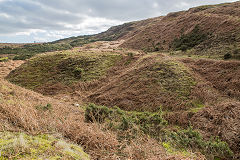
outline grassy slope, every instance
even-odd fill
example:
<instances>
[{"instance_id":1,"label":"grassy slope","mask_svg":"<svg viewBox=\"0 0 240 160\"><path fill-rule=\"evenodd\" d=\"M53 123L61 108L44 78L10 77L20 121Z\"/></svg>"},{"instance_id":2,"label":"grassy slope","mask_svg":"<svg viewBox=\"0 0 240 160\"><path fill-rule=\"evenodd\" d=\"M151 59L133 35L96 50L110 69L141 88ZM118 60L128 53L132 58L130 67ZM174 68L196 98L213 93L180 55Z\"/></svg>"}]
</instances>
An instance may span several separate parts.
<instances>
[{"instance_id":1,"label":"grassy slope","mask_svg":"<svg viewBox=\"0 0 240 160\"><path fill-rule=\"evenodd\" d=\"M197 98L191 97L191 92L196 84L195 79L187 68L182 63L167 56L165 57L161 54L151 54L139 57L133 55L123 56L118 54L105 52L105 53L78 52L75 50L61 53L57 52L49 54L45 54L34 57L17 69L11 72L7 77L7 79L16 84L39 92L45 94L50 94L54 95L68 91L72 92L75 91L87 95L87 99L83 100L109 106L117 105L119 107L128 110L145 110L154 111L161 106L166 111L170 111L187 110L196 107ZM80 86L84 83L87 92L82 92L84 91L76 86Z\"/></svg>"},{"instance_id":2,"label":"grassy slope","mask_svg":"<svg viewBox=\"0 0 240 160\"><path fill-rule=\"evenodd\" d=\"M210 6L202 6L190 9L187 11L183 11L175 13L171 13L159 20L153 20L149 22L150 23L143 28L139 27L139 31L135 35L130 37L122 46L128 48L143 49L151 51L157 49L163 50L167 50L171 47L175 46L171 44L175 41L174 40L184 36L185 46L188 39L193 40L193 39L197 40L197 38L200 34L194 38L191 37L189 33L191 33L198 24L201 34L206 34L207 37L201 41L196 42L191 42L195 50L191 54L204 55L218 55L222 56L227 53L231 53L231 54L240 48L240 37L239 28L240 24L239 17L240 13L239 2L229 3L220 5Z\"/></svg>"},{"instance_id":3,"label":"grassy slope","mask_svg":"<svg viewBox=\"0 0 240 160\"><path fill-rule=\"evenodd\" d=\"M46 133L55 135L59 135L70 141L82 146L87 153L94 159L102 159L107 158L114 159L121 158L125 159L128 158L144 160L145 159L168 159L169 155L165 151L161 144L160 144L155 140L143 135L131 141L131 142L123 140L117 139L117 136L115 132L107 130L102 130L100 125L85 122L84 117L84 112L82 107L77 107L65 102L48 97L42 95L25 89L14 85L2 79L2 77L7 75L9 66L12 66L12 61L0 63L0 66L5 70L0 79L0 125L1 137L0 135L1 142L5 142L6 137L3 135L16 136L17 139L21 139L16 132L22 132L20 135L26 135L23 133L27 133L26 139L31 138L35 139ZM55 146L49 146L49 142L54 145L60 141L57 139L52 143L54 139L50 138L48 142L43 139L44 144L54 150ZM27 150L19 150L12 143L8 145L10 149L17 153ZM32 146L31 140L24 140L24 142L29 143L28 147L38 150L45 149L37 146L30 147ZM58 154L63 154L57 151L56 152L46 153L42 152L41 156L52 156ZM176 152L175 156L169 156L187 160L187 157ZM40 135L33 137L27 135ZM37 156L34 152L31 156ZM61 156L68 156L66 153ZM7 158L10 154L5 155ZM8 133L10 132L14 132L16 133ZM32 142L36 144L36 141ZM21 156L18 153L17 156ZM29 154L25 156L30 156Z\"/></svg>"},{"instance_id":4,"label":"grassy slope","mask_svg":"<svg viewBox=\"0 0 240 160\"><path fill-rule=\"evenodd\" d=\"M41 96L43 95L22 88L9 83L1 78L0 79L0 131L3 132L8 131L19 132L23 132L34 135L47 133L61 135L69 140L78 144L84 147L84 151L87 151L93 158L100 157L110 157L109 153L113 153L116 148L115 147L118 143L114 135L108 132L104 132L99 129L96 125L90 125L84 122L84 117L82 108L77 108L68 103L57 100L47 97ZM11 61L0 65L5 71L3 76L7 74L9 66L11 65ZM48 103L52 106L44 110L44 107L38 107L40 106L47 106Z\"/></svg>"},{"instance_id":5,"label":"grassy slope","mask_svg":"<svg viewBox=\"0 0 240 160\"><path fill-rule=\"evenodd\" d=\"M10 74L14 80L24 86L26 81L24 80L25 76L36 77L35 81L41 82L46 78L55 77L54 80L60 80L55 81L69 86L72 90L77 91L79 95L85 94L86 98L82 102L95 102L93 103L109 106L117 106L125 110L144 111L157 111L161 105L164 112L164 116L170 124L185 126L189 126L189 120L196 127L202 130L205 136L209 135L208 127L204 128L201 127L202 123L208 120L211 122L210 117L205 117L205 112L213 106L225 107L230 105L237 106L236 102L222 104L231 100L231 95L227 98L228 93L222 91L217 80L213 80L221 75L227 78L229 75L234 81L238 80L229 72L234 70L238 71L237 67L226 67L230 65L238 66L239 63L230 61L229 62L208 60L202 59L201 60L186 58L172 57L158 53L154 53L146 55L139 55L129 54L122 57L118 54L95 51L95 55L90 52L82 54L82 52L68 51L66 53L54 53L46 55L40 55L32 59ZM79 77L77 84L71 86L72 78L72 73L74 65L83 65L90 68L84 68L87 72L83 74L86 79L81 79L84 77ZM214 133L228 142L234 151L236 151L236 145L237 141L230 141L237 138L227 136L227 132L221 132L221 136L217 132L218 128L214 128ZM223 118L219 120L224 122L225 127L231 124L231 121L238 121L233 116L231 120ZM63 62L59 65L64 69L63 75L55 72L55 68L58 67L59 61ZM91 63L93 59L96 65L86 65L86 57L90 58ZM103 56L105 60L101 59L100 63L96 63L95 59ZM238 97L238 91L231 91L234 96ZM31 82L31 78L28 78L31 83L27 83L28 87L35 84ZM43 68L44 64L51 66L47 69ZM220 75L212 73L218 69ZM224 88L230 91L232 88L230 86ZM238 111L238 107L234 107L234 113ZM205 67L207 67L210 75L207 76L208 73ZM117 63L111 63L115 61L122 60ZM232 132L237 132L237 127ZM97 71L97 75L91 71ZM16 76L23 74L29 75L21 76ZM62 93L58 91L53 94ZM230 73L227 77L225 73ZM46 88L50 87L46 83ZM225 112L229 116L230 112ZM53 87L52 91L56 91ZM223 67L220 70L219 66ZM25 72L30 70L32 72ZM210 126L214 124L209 123ZM43 103L43 106L47 105Z\"/></svg>"}]
</instances>

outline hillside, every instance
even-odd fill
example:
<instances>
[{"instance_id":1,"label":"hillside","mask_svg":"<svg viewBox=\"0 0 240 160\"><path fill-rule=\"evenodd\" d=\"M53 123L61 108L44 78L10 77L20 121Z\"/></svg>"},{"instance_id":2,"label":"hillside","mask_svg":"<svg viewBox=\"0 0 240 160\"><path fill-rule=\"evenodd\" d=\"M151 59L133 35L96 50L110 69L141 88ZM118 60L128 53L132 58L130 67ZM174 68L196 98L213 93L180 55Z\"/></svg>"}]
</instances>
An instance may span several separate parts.
<instances>
[{"instance_id":1,"label":"hillside","mask_svg":"<svg viewBox=\"0 0 240 160\"><path fill-rule=\"evenodd\" d=\"M232 123L237 124L240 120L231 114L237 115L239 111L239 88L234 86L239 84L238 73L240 69L240 62L236 61L225 61L176 57L172 57L162 53L151 53L147 54L139 52L133 53L127 50L117 49L121 42L96 42L80 48L63 52L56 52L39 55L32 58L8 75L7 79L16 84L29 89L75 104L86 105L89 103L94 103L98 105L104 105L113 108L116 106L123 111L127 111L147 114L149 112L154 113L162 110L163 118L168 121L168 125L164 127L168 130L176 125L183 129L191 124L195 127L199 129L206 139L210 135L218 136L228 143L233 151L238 153L238 138L234 136L229 136L229 131L226 133L227 127L231 127ZM216 119L206 116L206 111L209 115L209 110L211 110L211 114L217 114ZM225 119L218 110L221 108L225 110L224 115L232 119ZM234 135L239 132L238 127L234 126L231 132ZM221 121L220 124L214 125L215 121ZM117 125L120 119L117 115L116 121ZM203 128L207 120L209 125ZM230 111L225 109L233 106ZM222 75L222 81L217 81ZM219 127L223 130L219 133ZM101 114L106 113L99 110ZM212 131L208 128L212 126ZM74 72L77 67L77 73ZM155 134L159 132L154 131Z\"/></svg>"},{"instance_id":2,"label":"hillside","mask_svg":"<svg viewBox=\"0 0 240 160\"><path fill-rule=\"evenodd\" d=\"M167 153L163 146L154 139L147 136L139 132L140 135L130 140L128 138L129 131L116 132L116 131L108 129L103 129L107 126L94 123L86 122L86 114L84 110L89 107L83 105L79 106L75 104L76 100L60 100L60 98L55 98L47 97L35 92L27 90L18 86L12 84L3 79L11 70L23 63L23 61L9 61L7 62L0 62L1 71L0 84L0 99L1 103L0 108L0 134L1 158L10 159L13 157L21 157L21 159L32 159L41 157L46 158L75 159L88 159L89 156L83 153L82 149L89 154L91 159L116 159L120 158L143 159L187 159L190 157L193 159L198 159L205 156L185 151L176 150L172 147L168 149L172 152ZM26 66L25 63L22 67Z\"/></svg>"},{"instance_id":3,"label":"hillside","mask_svg":"<svg viewBox=\"0 0 240 160\"><path fill-rule=\"evenodd\" d=\"M236 160L240 158L240 60L240 2L238 2L192 8L187 11L183 11L145 20L132 22L112 27L107 31L94 35L72 37L49 43L37 44L11 45L0 47L0 110L0 159L12 159L16 158L29 159L39 158L68 159L124 159L143 160L147 159L176 160Z\"/></svg>"},{"instance_id":4,"label":"hillside","mask_svg":"<svg viewBox=\"0 0 240 160\"><path fill-rule=\"evenodd\" d=\"M169 13L168 15L141 21L132 22L117 26L111 28L105 32L85 38L81 36L58 41L62 43L74 43L78 42L80 46L84 40L87 44L86 39L91 41L108 40L126 40L120 47L146 51L147 52L163 50L181 50L185 52L181 53L177 52L174 54L197 55L202 55L217 58L222 58L227 53L231 54L233 58L239 59L240 55L240 6L240 2L236 2L232 3L227 3L216 5L209 5L192 8L187 11L183 11L174 13Z\"/></svg>"},{"instance_id":5,"label":"hillside","mask_svg":"<svg viewBox=\"0 0 240 160\"><path fill-rule=\"evenodd\" d=\"M216 5L203 6L192 8L187 11L183 11L169 14L158 21L152 23L148 26L142 30L138 32L133 36L126 41L122 46L130 48L140 49L142 45L147 49L154 49L153 47L166 50L175 46L171 46L175 38L183 37L183 36L192 32L194 28L198 25L200 30L195 34L199 35L203 33L208 37L201 42L201 41L194 46L198 50L206 50L212 48L214 48L220 52L215 54L221 54L221 52L227 52L227 47L234 44L239 45L240 40L239 33L240 21L239 23L240 7L240 2L233 3Z\"/></svg>"},{"instance_id":6,"label":"hillside","mask_svg":"<svg viewBox=\"0 0 240 160\"><path fill-rule=\"evenodd\" d=\"M172 52L172 54L183 55L195 55L222 59L226 54L230 54L232 59L240 59L240 16L240 2L238 1L233 3L226 3L215 5L208 5L192 8L187 11L183 11L167 14L169 15L144 20L126 23L121 25L112 27L106 31L98 34L73 37L63 39L48 43L38 44L28 44L22 45L18 44L14 45L8 44L0 44L0 56L3 54L14 54L14 59L21 59L21 60L30 58L35 55L43 52L65 50L98 41L107 41L124 40L124 43L120 46L123 48L142 50L146 52L159 51L182 51L180 52Z\"/></svg>"}]
</instances>

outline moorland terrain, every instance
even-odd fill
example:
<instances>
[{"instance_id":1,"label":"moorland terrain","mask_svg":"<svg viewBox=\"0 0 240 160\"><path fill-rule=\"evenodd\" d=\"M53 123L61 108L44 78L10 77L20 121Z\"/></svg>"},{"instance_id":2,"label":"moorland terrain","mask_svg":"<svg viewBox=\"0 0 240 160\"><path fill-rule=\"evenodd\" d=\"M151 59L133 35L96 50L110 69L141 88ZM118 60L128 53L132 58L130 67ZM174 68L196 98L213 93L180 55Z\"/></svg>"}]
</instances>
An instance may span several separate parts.
<instances>
[{"instance_id":1,"label":"moorland terrain","mask_svg":"<svg viewBox=\"0 0 240 160\"><path fill-rule=\"evenodd\" d=\"M1 159L144 159L160 159L167 160L198 159L220 160L240 158L240 39L240 1L237 2L195 7L188 10L169 14L165 16L127 23L119 26L115 26L104 32L95 35L72 37L48 43L30 44L0 44L0 145Z\"/></svg>"}]
</instances>

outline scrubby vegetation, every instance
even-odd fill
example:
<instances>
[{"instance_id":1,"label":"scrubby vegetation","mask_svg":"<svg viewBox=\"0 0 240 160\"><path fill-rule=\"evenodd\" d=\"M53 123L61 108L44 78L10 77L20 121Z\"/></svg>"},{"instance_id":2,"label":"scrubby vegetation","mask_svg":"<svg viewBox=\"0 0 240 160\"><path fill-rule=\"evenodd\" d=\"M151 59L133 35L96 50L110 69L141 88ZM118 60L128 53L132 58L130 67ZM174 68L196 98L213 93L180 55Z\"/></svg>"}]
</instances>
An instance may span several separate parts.
<instances>
[{"instance_id":1,"label":"scrubby vegetation","mask_svg":"<svg viewBox=\"0 0 240 160\"><path fill-rule=\"evenodd\" d=\"M124 111L117 107L110 108L103 106L99 106L92 104L87 106L85 113L85 120L88 122L95 122L99 123L105 127L105 129L109 129L114 131L118 133L119 139L121 141L125 139L130 140L138 137L144 134L146 134L154 138L163 144L165 148L170 154L174 154L178 152L190 152L188 151L196 152L200 152L206 156L207 158L212 160L218 158L222 159L227 158L232 158L233 154L227 143L222 141L218 138L213 138L209 140L205 140L202 136L198 131L194 130L190 127L187 129L183 129L177 128L175 131L169 128L167 121L163 117L163 113L160 107L158 112L134 112Z\"/></svg>"},{"instance_id":2,"label":"scrubby vegetation","mask_svg":"<svg viewBox=\"0 0 240 160\"><path fill-rule=\"evenodd\" d=\"M89 122L107 123L109 129L127 131L125 130L129 130L136 133L140 131L144 133L155 137L159 135L160 131L167 123L167 122L163 117L161 109L160 108L158 112L153 113L149 112L130 112L124 111L117 107L112 108L108 108L104 106L99 106L92 104L90 104L86 109L85 115L85 119L88 123Z\"/></svg>"},{"instance_id":3,"label":"scrubby vegetation","mask_svg":"<svg viewBox=\"0 0 240 160\"><path fill-rule=\"evenodd\" d=\"M82 160L89 160L90 158L82 149L82 148L78 146L59 139L57 139L51 136L47 135L30 136L26 134L22 133L0 132L0 159L4 160L7 159L60 159L64 159L73 160L77 159Z\"/></svg>"},{"instance_id":4,"label":"scrubby vegetation","mask_svg":"<svg viewBox=\"0 0 240 160\"><path fill-rule=\"evenodd\" d=\"M176 50L180 50L185 51L192 48L197 45L204 41L207 38L207 34L203 33L203 32L197 24L194 29L189 33L187 34L182 34L179 38L173 39L175 40L171 43L173 44L170 46Z\"/></svg>"},{"instance_id":5,"label":"scrubby vegetation","mask_svg":"<svg viewBox=\"0 0 240 160\"><path fill-rule=\"evenodd\" d=\"M224 55L224 59L226 60L232 58L232 55L229 53L228 53Z\"/></svg>"},{"instance_id":6,"label":"scrubby vegetation","mask_svg":"<svg viewBox=\"0 0 240 160\"><path fill-rule=\"evenodd\" d=\"M7 46L0 48L0 54L13 54L16 56L12 59L17 60L23 60L28 59L32 57L37 54L47 52L57 51L62 50L67 50L73 48L68 44L56 44L44 43L42 44L28 44L21 46L17 47L13 47Z\"/></svg>"},{"instance_id":7,"label":"scrubby vegetation","mask_svg":"<svg viewBox=\"0 0 240 160\"><path fill-rule=\"evenodd\" d=\"M170 149L170 146L178 149L178 150L191 148L192 151L199 151L207 157L207 159L217 159L232 158L233 154L233 153L226 142L221 141L218 137L214 138L212 138L209 140L204 140L202 136L199 132L192 129L192 127L187 128L189 129L182 129L184 130L179 129L176 131L168 131L165 135L164 142L162 142L166 144L170 144L169 147Z\"/></svg>"}]
</instances>

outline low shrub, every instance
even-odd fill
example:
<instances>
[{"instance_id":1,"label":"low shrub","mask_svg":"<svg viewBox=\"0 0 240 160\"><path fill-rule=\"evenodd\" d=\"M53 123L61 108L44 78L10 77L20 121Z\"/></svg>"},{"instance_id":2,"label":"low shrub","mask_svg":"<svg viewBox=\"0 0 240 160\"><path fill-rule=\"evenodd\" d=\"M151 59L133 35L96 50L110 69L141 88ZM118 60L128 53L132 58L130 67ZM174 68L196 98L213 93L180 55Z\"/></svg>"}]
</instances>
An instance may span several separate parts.
<instances>
[{"instance_id":1,"label":"low shrub","mask_svg":"<svg viewBox=\"0 0 240 160\"><path fill-rule=\"evenodd\" d=\"M117 107L110 108L103 106L98 106L94 104L89 104L86 109L85 114L85 121L90 122L101 123L104 128L104 129L108 129L118 132L118 140L130 140L138 137L144 134L148 135L153 138L161 142L167 151L173 151L169 154L174 154L174 151L178 152L187 151L200 152L208 158L206 159L232 159L233 153L226 142L221 141L218 137L216 138L212 138L209 140L205 140L199 132L190 127L187 129L182 129L178 128L173 130L168 127L167 122L163 117L163 113L160 107L159 111L154 113L150 112L138 112L132 111L130 112L121 110Z\"/></svg>"},{"instance_id":2,"label":"low shrub","mask_svg":"<svg viewBox=\"0 0 240 160\"><path fill-rule=\"evenodd\" d=\"M73 71L74 75L74 77L78 78L79 80L82 76L82 74L84 70L83 69L79 67L75 67Z\"/></svg>"},{"instance_id":3,"label":"low shrub","mask_svg":"<svg viewBox=\"0 0 240 160\"><path fill-rule=\"evenodd\" d=\"M227 159L232 158L233 154L233 153L226 142L221 141L218 137L214 138L212 138L209 140L208 141L204 140L200 133L192 129L192 127L189 127L189 128L185 130L181 130L173 131L167 134L167 138L165 138L165 141L169 143L175 148L182 148L187 149L189 148L193 150L194 151L199 151L203 154L209 159L214 159L218 158L223 159Z\"/></svg>"},{"instance_id":4,"label":"low shrub","mask_svg":"<svg viewBox=\"0 0 240 160\"><path fill-rule=\"evenodd\" d=\"M185 51L194 47L197 45L198 45L202 42L207 38L207 34L203 33L203 32L199 27L197 24L194 29L189 33L184 35L183 33L179 38L174 39L174 40L171 45L171 49L172 48L176 50L180 50Z\"/></svg>"},{"instance_id":5,"label":"low shrub","mask_svg":"<svg viewBox=\"0 0 240 160\"><path fill-rule=\"evenodd\" d=\"M85 119L87 122L91 122L106 123L110 129L115 129L124 131L129 130L138 130L155 137L159 135L160 131L167 123L167 121L163 118L161 109L157 112L154 113L150 112L130 112L124 111L118 108L119 107L110 108L103 106L99 106L92 104L91 104L86 108L85 115Z\"/></svg>"},{"instance_id":6,"label":"low shrub","mask_svg":"<svg viewBox=\"0 0 240 160\"><path fill-rule=\"evenodd\" d=\"M232 55L229 53L228 53L224 55L224 60L226 60L232 58Z\"/></svg>"}]
</instances>

